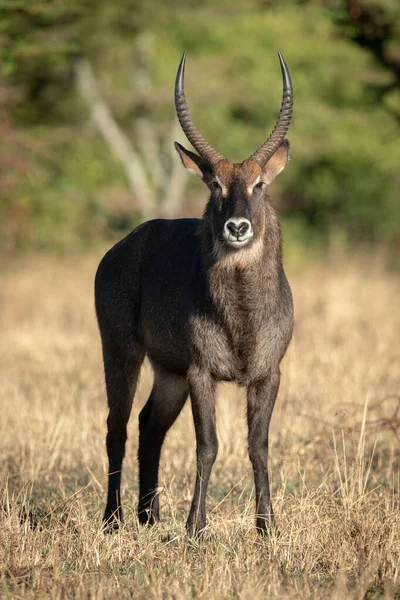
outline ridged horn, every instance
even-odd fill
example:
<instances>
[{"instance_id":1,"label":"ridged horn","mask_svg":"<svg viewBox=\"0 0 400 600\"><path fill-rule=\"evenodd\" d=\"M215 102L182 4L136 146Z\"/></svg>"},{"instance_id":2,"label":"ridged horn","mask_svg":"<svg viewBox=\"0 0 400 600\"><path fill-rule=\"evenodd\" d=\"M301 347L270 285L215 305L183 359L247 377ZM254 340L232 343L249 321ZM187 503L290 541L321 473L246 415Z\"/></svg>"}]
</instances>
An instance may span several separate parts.
<instances>
[{"instance_id":1,"label":"ridged horn","mask_svg":"<svg viewBox=\"0 0 400 600\"><path fill-rule=\"evenodd\" d=\"M284 139L290 124L293 108L293 91L290 73L282 54L278 51L283 81L283 97L279 116L273 131L267 140L250 158L263 167L275 152Z\"/></svg>"},{"instance_id":2,"label":"ridged horn","mask_svg":"<svg viewBox=\"0 0 400 600\"><path fill-rule=\"evenodd\" d=\"M184 92L184 74L185 68L186 52L184 52L178 68L175 84L175 102L176 112L182 129L189 141L201 157L207 161L212 167L225 157L215 150L203 137L199 132L192 121L189 112Z\"/></svg>"}]
</instances>

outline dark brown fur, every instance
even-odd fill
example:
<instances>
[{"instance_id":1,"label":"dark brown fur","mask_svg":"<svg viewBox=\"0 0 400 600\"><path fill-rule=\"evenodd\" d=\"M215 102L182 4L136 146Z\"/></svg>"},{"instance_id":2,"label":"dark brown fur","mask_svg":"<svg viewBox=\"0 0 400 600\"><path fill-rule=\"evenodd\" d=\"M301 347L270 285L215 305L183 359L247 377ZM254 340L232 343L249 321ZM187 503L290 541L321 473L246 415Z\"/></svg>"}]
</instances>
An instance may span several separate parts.
<instances>
[{"instance_id":1,"label":"dark brown fur","mask_svg":"<svg viewBox=\"0 0 400 600\"><path fill-rule=\"evenodd\" d=\"M268 429L280 381L279 365L291 338L293 325L293 309L290 288L282 267L280 229L277 217L267 198L266 186L285 165L288 157L288 143L284 141L263 169L250 159L238 165L224 159L213 168L201 158L179 146L178 150L185 166L204 180L212 192L202 219L156 220L143 224L108 252L101 262L96 277L96 307L102 342L109 409L107 443L110 473L107 505L104 518L109 528L117 527L122 518L120 499L120 479L126 439L126 430L141 364L147 354L154 371L154 385L149 400L140 414L139 469L140 482L139 519L143 524L159 521L158 472L161 449L166 433L176 419L190 392L197 444L197 470L195 490L187 525L188 535L195 535L205 528L205 502L208 482L218 447L215 423L215 389L218 381L234 381L247 388L247 410L249 434L249 455L253 466L256 489L257 530L264 533L274 520L268 480ZM254 235L243 248L231 247L222 236L224 224L233 217L245 217L251 224Z\"/></svg>"}]
</instances>

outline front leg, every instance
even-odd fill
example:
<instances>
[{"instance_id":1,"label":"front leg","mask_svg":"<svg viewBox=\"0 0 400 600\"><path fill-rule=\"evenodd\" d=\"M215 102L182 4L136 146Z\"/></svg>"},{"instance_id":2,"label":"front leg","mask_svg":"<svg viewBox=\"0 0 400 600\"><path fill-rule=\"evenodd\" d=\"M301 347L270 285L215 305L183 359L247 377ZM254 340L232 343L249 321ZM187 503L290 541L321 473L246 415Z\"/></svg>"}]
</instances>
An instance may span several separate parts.
<instances>
[{"instance_id":1,"label":"front leg","mask_svg":"<svg viewBox=\"0 0 400 600\"><path fill-rule=\"evenodd\" d=\"M193 367L189 374L190 395L196 436L197 452L197 469L195 489L187 524L187 532L190 537L196 536L204 530L206 523L206 506L205 506L207 490L210 474L218 452L218 442L216 432L215 405L215 381L209 373Z\"/></svg>"},{"instance_id":2,"label":"front leg","mask_svg":"<svg viewBox=\"0 0 400 600\"><path fill-rule=\"evenodd\" d=\"M279 368L274 368L268 377L250 386L247 392L247 408L249 455L253 468L256 493L256 525L258 533L266 534L271 526L275 525L274 515L270 495L268 471L268 439L270 422L280 383L280 373Z\"/></svg>"}]
</instances>

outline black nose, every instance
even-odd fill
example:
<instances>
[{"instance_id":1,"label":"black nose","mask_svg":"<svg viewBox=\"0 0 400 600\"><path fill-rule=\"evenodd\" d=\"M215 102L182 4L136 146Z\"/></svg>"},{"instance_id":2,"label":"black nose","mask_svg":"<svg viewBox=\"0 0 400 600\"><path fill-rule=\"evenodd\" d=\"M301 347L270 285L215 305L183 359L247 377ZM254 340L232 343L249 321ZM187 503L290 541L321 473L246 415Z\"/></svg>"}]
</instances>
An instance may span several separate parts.
<instances>
[{"instance_id":1,"label":"black nose","mask_svg":"<svg viewBox=\"0 0 400 600\"><path fill-rule=\"evenodd\" d=\"M246 234L247 231L249 230L250 224L247 220L240 221L242 222L229 221L226 225L227 228L232 235L238 238Z\"/></svg>"}]
</instances>

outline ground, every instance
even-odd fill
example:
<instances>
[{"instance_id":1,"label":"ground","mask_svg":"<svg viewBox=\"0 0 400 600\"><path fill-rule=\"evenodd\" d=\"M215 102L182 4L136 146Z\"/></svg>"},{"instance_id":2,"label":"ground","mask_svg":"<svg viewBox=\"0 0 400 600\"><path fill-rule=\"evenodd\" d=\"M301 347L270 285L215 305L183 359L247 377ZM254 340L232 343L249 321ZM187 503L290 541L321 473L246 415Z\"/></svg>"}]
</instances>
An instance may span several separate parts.
<instances>
[{"instance_id":1,"label":"ground","mask_svg":"<svg viewBox=\"0 0 400 600\"><path fill-rule=\"evenodd\" d=\"M139 527L136 516L137 490L137 415L151 388L151 370L144 368L130 423L123 482L126 525L119 535L105 536L100 528L106 489L105 421L107 414L99 339L93 309L93 277L100 253L84 257L62 258L31 257L4 265L0 273L0 396L1 400L0 447L1 462L0 595L5 598L144 598L148 599L225 598L256 599L267 598L400 598L399 436L400 432L399 275L385 271L380 264L345 256L287 270L295 298L296 325L293 341L282 365L282 383L272 423L270 461L273 499L280 535L263 540L254 530L254 490L246 443L244 392L232 386L220 386L217 412L220 447L209 488L207 534L201 543L187 540L184 527L194 485L195 445L189 403L169 434L163 453L160 477L162 524L150 529Z\"/></svg>"}]
</instances>

